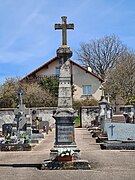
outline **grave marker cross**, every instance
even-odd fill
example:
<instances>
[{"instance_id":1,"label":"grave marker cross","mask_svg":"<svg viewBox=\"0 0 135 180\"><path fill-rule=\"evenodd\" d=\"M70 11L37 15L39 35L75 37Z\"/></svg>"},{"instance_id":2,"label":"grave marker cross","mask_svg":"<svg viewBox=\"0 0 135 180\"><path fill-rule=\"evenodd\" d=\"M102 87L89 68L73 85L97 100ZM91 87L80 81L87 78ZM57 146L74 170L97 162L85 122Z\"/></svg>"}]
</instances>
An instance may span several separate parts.
<instances>
[{"instance_id":1,"label":"grave marker cross","mask_svg":"<svg viewBox=\"0 0 135 180\"><path fill-rule=\"evenodd\" d=\"M113 136L113 128L116 127L112 124L112 125L108 127L111 128L111 136Z\"/></svg>"},{"instance_id":2,"label":"grave marker cross","mask_svg":"<svg viewBox=\"0 0 135 180\"><path fill-rule=\"evenodd\" d=\"M22 99L22 98L24 94L23 90L24 89L20 88L18 89L18 93L19 105L22 105L23 104Z\"/></svg>"},{"instance_id":3,"label":"grave marker cross","mask_svg":"<svg viewBox=\"0 0 135 180\"><path fill-rule=\"evenodd\" d=\"M74 29L74 24L73 23L71 24L67 24L66 19L68 18L65 16L60 17L62 18L62 24L55 24L55 30L60 29L62 29L62 46L66 46L67 44L67 29Z\"/></svg>"}]
</instances>

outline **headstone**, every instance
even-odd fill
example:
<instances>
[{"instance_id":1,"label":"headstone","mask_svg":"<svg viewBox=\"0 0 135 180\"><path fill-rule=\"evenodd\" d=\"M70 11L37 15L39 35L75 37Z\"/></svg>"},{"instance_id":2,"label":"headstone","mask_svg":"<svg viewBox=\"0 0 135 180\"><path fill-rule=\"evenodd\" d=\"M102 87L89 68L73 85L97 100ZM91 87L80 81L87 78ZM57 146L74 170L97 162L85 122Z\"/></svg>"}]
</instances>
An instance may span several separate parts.
<instances>
[{"instance_id":1,"label":"headstone","mask_svg":"<svg viewBox=\"0 0 135 180\"><path fill-rule=\"evenodd\" d=\"M11 137L12 131L12 124L3 124L2 127L2 135L6 136L10 135Z\"/></svg>"},{"instance_id":2,"label":"headstone","mask_svg":"<svg viewBox=\"0 0 135 180\"><path fill-rule=\"evenodd\" d=\"M80 149L79 151L75 142L74 127L74 121L77 116L77 114L73 108L72 107L72 99L71 80L71 73L70 62L70 58L72 55L72 50L68 47L67 46L67 34L66 30L69 29L73 29L75 25L71 24L67 24L66 22L66 18L64 15L62 18L62 24L57 24L55 25L55 29L62 29L62 45L57 51L57 55L59 59L61 68L60 67L59 86L58 105L56 112L53 117L55 118L56 122L56 127L55 142L54 147L55 148L51 149L50 156L52 158L56 158L61 152L66 151L72 152L72 154L76 154L76 158L77 156L78 158Z\"/></svg>"},{"instance_id":3,"label":"headstone","mask_svg":"<svg viewBox=\"0 0 135 180\"><path fill-rule=\"evenodd\" d=\"M101 100L99 102L99 121L101 125L101 129L102 129L104 133L106 133L105 124L107 123L111 123L112 119L112 111L113 113L112 108L109 104L105 98L105 96L101 96Z\"/></svg>"},{"instance_id":4,"label":"headstone","mask_svg":"<svg viewBox=\"0 0 135 180\"><path fill-rule=\"evenodd\" d=\"M47 133L45 134L48 134L49 128L49 122L47 121L42 121L40 122L39 123L39 129L40 129L45 132Z\"/></svg>"},{"instance_id":5,"label":"headstone","mask_svg":"<svg viewBox=\"0 0 135 180\"><path fill-rule=\"evenodd\" d=\"M126 141L127 140L135 140L135 124L118 123L106 123L105 126L105 128L107 132L108 140Z\"/></svg>"},{"instance_id":6,"label":"headstone","mask_svg":"<svg viewBox=\"0 0 135 180\"><path fill-rule=\"evenodd\" d=\"M2 127L4 123L5 125L5 121L1 119L0 120L0 132L2 132Z\"/></svg>"},{"instance_id":7,"label":"headstone","mask_svg":"<svg viewBox=\"0 0 135 180\"><path fill-rule=\"evenodd\" d=\"M17 130L19 134L20 131L24 131L26 134L27 135L31 136L32 131L31 127L32 123L32 120L30 114L30 109L29 109L25 107L25 103L24 105L22 99L23 94L23 90L20 88L19 87L18 95L19 103L16 109L14 110L15 118L13 123L14 125L13 131L16 132Z\"/></svg>"},{"instance_id":8,"label":"headstone","mask_svg":"<svg viewBox=\"0 0 135 180\"><path fill-rule=\"evenodd\" d=\"M127 105L129 106L125 106L124 109L123 115L124 115L126 122L127 123L133 123L134 125L135 121L135 106L131 105Z\"/></svg>"},{"instance_id":9,"label":"headstone","mask_svg":"<svg viewBox=\"0 0 135 180\"><path fill-rule=\"evenodd\" d=\"M36 108L31 108L30 111L32 117L32 121L35 121L36 117L39 117L39 110Z\"/></svg>"}]
</instances>

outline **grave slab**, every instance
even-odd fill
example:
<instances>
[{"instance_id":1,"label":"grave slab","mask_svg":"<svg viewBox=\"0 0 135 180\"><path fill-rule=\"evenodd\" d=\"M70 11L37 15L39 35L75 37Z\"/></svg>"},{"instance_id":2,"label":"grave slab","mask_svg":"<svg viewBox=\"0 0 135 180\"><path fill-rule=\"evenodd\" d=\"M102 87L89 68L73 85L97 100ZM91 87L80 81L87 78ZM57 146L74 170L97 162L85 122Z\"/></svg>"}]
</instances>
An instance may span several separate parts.
<instances>
[{"instance_id":1,"label":"grave slab","mask_svg":"<svg viewBox=\"0 0 135 180\"><path fill-rule=\"evenodd\" d=\"M135 140L135 124L119 123L106 123L105 126L105 128L107 131L108 140L126 141L127 140Z\"/></svg>"}]
</instances>

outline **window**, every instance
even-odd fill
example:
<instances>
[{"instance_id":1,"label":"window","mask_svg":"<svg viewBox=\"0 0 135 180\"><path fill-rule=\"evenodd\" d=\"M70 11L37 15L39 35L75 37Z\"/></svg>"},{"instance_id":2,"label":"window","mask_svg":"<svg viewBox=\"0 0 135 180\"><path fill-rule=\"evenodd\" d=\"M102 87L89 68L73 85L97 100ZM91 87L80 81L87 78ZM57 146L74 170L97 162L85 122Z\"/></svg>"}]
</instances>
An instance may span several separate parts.
<instances>
[{"instance_id":1,"label":"window","mask_svg":"<svg viewBox=\"0 0 135 180\"><path fill-rule=\"evenodd\" d=\"M83 94L84 95L91 95L91 85L84 85L82 86Z\"/></svg>"},{"instance_id":2,"label":"window","mask_svg":"<svg viewBox=\"0 0 135 180\"><path fill-rule=\"evenodd\" d=\"M56 67L56 76L59 76L60 74L60 68L58 67Z\"/></svg>"}]
</instances>

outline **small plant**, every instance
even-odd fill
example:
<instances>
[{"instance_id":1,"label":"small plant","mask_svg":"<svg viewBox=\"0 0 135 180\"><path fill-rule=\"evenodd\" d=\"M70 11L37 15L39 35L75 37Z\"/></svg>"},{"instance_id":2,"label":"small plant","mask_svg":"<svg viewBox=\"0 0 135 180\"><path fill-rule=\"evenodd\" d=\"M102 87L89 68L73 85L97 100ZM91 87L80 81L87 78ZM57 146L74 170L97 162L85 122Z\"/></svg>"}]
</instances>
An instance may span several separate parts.
<instances>
[{"instance_id":1,"label":"small plant","mask_svg":"<svg viewBox=\"0 0 135 180\"><path fill-rule=\"evenodd\" d=\"M71 150L64 150L66 151L62 151L59 156L63 157L66 156L70 156L71 154Z\"/></svg>"},{"instance_id":2,"label":"small plant","mask_svg":"<svg viewBox=\"0 0 135 180\"><path fill-rule=\"evenodd\" d=\"M79 127L80 125L80 115L78 115L78 116L75 120L75 127Z\"/></svg>"}]
</instances>

